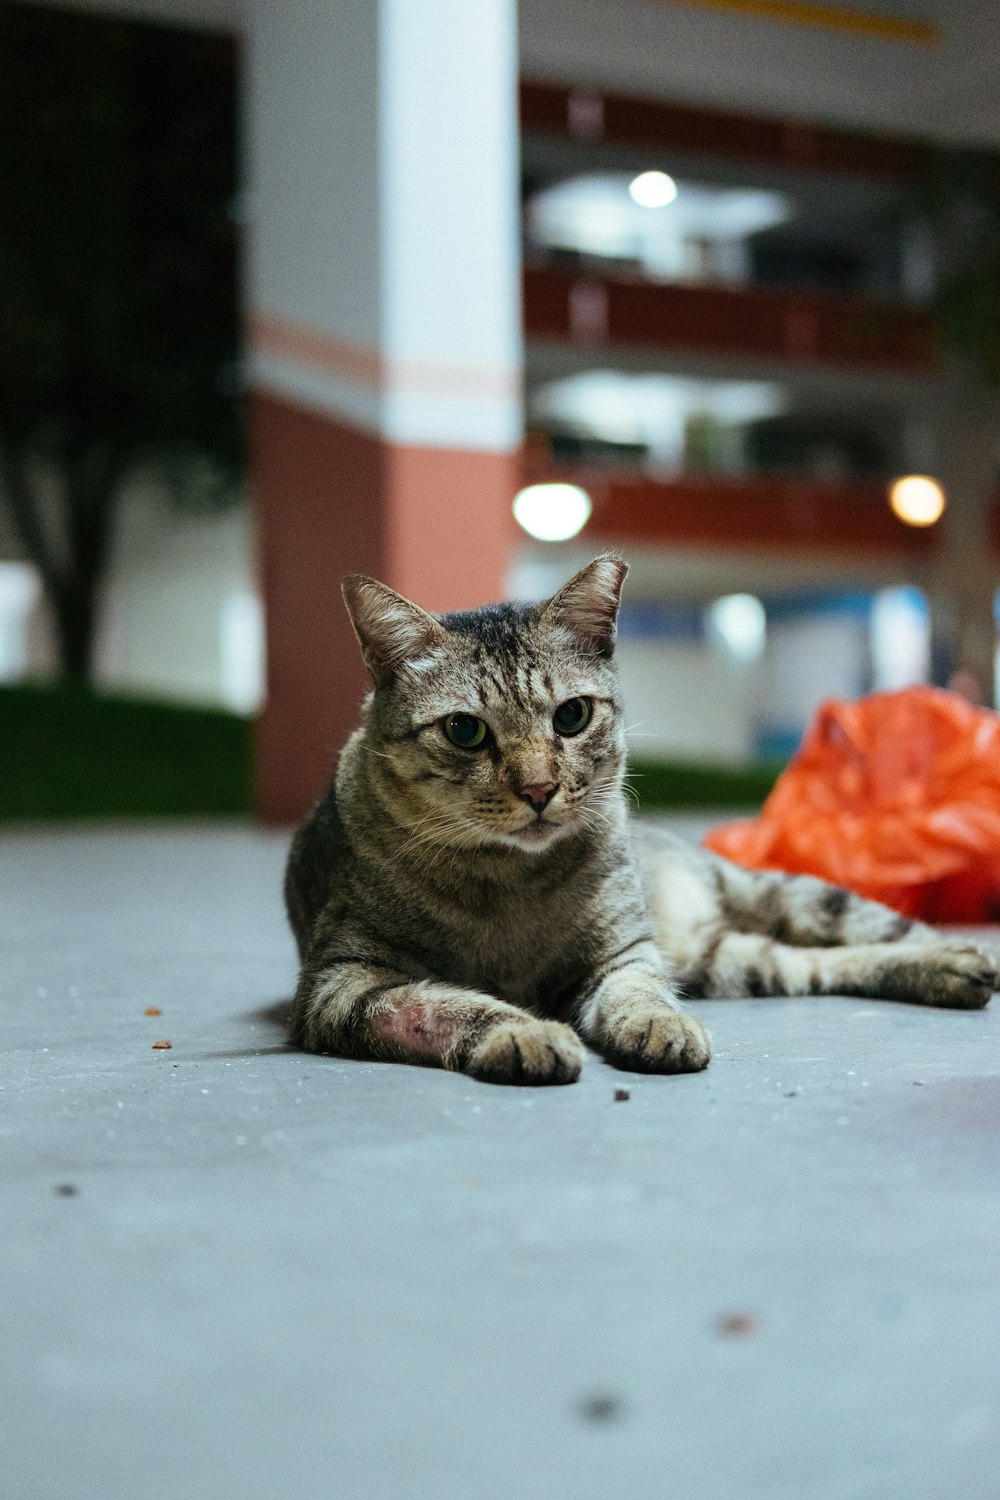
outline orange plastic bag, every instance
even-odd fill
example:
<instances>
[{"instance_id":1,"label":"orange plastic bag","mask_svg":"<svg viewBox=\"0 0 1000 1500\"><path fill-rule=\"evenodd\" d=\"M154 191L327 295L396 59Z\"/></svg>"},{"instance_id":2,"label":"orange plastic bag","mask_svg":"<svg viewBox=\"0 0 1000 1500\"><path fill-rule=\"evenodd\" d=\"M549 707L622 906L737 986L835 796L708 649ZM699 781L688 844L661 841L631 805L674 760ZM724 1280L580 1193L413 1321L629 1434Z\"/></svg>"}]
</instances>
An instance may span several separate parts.
<instances>
[{"instance_id":1,"label":"orange plastic bag","mask_svg":"<svg viewBox=\"0 0 1000 1500\"><path fill-rule=\"evenodd\" d=\"M1000 920L1000 717L951 693L931 688L913 688L871 696L856 702L831 700L821 706L797 753L781 776L757 819L734 822L714 829L705 840L707 847L745 866L817 875L927 921L984 922Z\"/></svg>"}]
</instances>

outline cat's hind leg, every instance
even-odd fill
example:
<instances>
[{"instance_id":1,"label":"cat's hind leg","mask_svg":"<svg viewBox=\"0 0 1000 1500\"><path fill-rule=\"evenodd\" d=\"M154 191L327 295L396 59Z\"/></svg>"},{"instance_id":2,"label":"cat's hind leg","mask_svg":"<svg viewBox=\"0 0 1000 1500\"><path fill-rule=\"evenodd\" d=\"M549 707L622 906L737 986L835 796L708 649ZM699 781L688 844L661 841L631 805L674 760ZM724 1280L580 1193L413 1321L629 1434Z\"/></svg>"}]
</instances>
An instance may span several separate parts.
<instances>
[{"instance_id":1,"label":"cat's hind leg","mask_svg":"<svg viewBox=\"0 0 1000 1500\"><path fill-rule=\"evenodd\" d=\"M692 996L833 993L831 963L823 963L811 952L800 960L784 949L852 949L942 942L932 929L903 917L890 909L812 877L747 869L671 838L660 842L646 862L648 902L657 943L679 977L682 993ZM858 956L855 961L837 966L845 985L863 969L873 969Z\"/></svg>"},{"instance_id":2,"label":"cat's hind leg","mask_svg":"<svg viewBox=\"0 0 1000 1500\"><path fill-rule=\"evenodd\" d=\"M717 926L700 932L701 952L686 956L687 993L724 994L850 994L966 1009L985 1006L997 982L996 962L970 943L946 938L925 924L903 916L888 907L811 876L748 870L709 854L708 863L717 899Z\"/></svg>"},{"instance_id":3,"label":"cat's hind leg","mask_svg":"<svg viewBox=\"0 0 1000 1500\"><path fill-rule=\"evenodd\" d=\"M400 972L359 961L344 961L304 970L292 1008L291 1040L309 1051L443 1067L489 1082L535 1085L571 1083L579 1077L585 1052L569 1025L538 1018L493 997L435 981L409 978Z\"/></svg>"},{"instance_id":4,"label":"cat's hind leg","mask_svg":"<svg viewBox=\"0 0 1000 1500\"><path fill-rule=\"evenodd\" d=\"M931 941L861 943L836 946L808 947L781 942L758 933L720 929L705 935L701 948L685 953L676 981L682 994L691 997L771 997L821 995L861 996L960 1009L984 1008L999 982L996 963L974 947L951 943L932 933Z\"/></svg>"},{"instance_id":5,"label":"cat's hind leg","mask_svg":"<svg viewBox=\"0 0 1000 1500\"><path fill-rule=\"evenodd\" d=\"M829 946L940 940L935 930L880 903L854 894L845 888L808 875L794 875L776 871L753 871L703 851L707 871L717 892L720 916L726 926L742 931L760 933L785 943L807 946Z\"/></svg>"}]
</instances>

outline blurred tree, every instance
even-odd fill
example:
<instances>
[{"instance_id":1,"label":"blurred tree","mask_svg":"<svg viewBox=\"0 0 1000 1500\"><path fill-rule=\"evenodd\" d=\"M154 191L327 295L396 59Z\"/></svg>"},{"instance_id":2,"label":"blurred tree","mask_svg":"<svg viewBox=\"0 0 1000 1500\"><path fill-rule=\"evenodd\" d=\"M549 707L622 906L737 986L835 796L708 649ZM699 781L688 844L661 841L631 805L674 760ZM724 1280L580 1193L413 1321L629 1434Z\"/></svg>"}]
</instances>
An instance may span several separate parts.
<instances>
[{"instance_id":1,"label":"blurred tree","mask_svg":"<svg viewBox=\"0 0 1000 1500\"><path fill-rule=\"evenodd\" d=\"M90 680L97 608L126 482L138 469L154 466L168 479L172 496L182 505L216 507L235 497L241 457L237 237L231 211L237 184L236 60L233 42L226 37L4 2L0 4L0 490L26 555L38 567L54 620L63 670L71 679Z\"/></svg>"},{"instance_id":2,"label":"blurred tree","mask_svg":"<svg viewBox=\"0 0 1000 1500\"><path fill-rule=\"evenodd\" d=\"M937 273L932 312L944 363L944 379L939 395L937 472L948 498L931 586L936 679L946 686L957 675L976 682L982 702L993 703L996 643L994 607L997 579L993 542L993 509L997 490L1000 423L1000 159L992 152L937 146L922 191L922 212L933 236Z\"/></svg>"},{"instance_id":3,"label":"blurred tree","mask_svg":"<svg viewBox=\"0 0 1000 1500\"><path fill-rule=\"evenodd\" d=\"M991 152L939 146L934 152L931 171L924 189L923 212L933 226L937 244L938 278L933 304L941 345L987 386L1000 387L1000 157Z\"/></svg>"}]
</instances>

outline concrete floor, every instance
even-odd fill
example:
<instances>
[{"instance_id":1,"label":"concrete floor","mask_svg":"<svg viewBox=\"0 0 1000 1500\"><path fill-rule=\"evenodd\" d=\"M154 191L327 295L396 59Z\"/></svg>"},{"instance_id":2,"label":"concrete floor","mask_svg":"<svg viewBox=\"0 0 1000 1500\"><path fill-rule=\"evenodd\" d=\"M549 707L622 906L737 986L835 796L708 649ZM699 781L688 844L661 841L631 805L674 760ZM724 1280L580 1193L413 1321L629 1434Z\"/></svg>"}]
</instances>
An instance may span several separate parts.
<instances>
[{"instance_id":1,"label":"concrete floor","mask_svg":"<svg viewBox=\"0 0 1000 1500\"><path fill-rule=\"evenodd\" d=\"M705 1003L718 1052L707 1074L674 1080L620 1075L592 1057L578 1086L536 1092L484 1086L444 1073L309 1057L286 1051L276 1010L293 985L293 955L278 896L284 841L248 830L198 828L118 832L18 832L3 839L0 996L6 1052L0 1064L0 1444L4 1500L580 1500L1000 1497L1000 999L985 1014L943 1013L850 1000Z\"/></svg>"}]
</instances>

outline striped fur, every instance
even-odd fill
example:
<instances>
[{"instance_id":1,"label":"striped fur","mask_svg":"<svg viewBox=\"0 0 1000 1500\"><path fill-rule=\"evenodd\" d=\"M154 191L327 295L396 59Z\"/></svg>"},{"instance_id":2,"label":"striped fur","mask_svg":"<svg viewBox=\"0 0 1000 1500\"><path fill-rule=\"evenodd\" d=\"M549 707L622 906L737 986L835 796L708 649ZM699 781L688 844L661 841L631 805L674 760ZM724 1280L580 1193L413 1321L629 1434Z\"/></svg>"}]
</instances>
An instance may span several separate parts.
<instances>
[{"instance_id":1,"label":"striped fur","mask_svg":"<svg viewBox=\"0 0 1000 1500\"><path fill-rule=\"evenodd\" d=\"M287 908L300 951L301 972L292 1012L292 1039L310 1050L444 1066L493 1082L569 1083L579 1075L586 1042L619 1067L655 1072L697 1071L708 1064L711 1043L702 1022L683 1011L681 996L855 994L969 1008L986 1004L997 976L991 963L976 948L943 942L934 932L819 881L745 871L656 830L630 828L624 789L625 743L614 651L617 608L626 565L602 556L543 605L499 605L437 618L372 579L347 579L344 597L374 684L359 728L341 754L335 782L292 841L285 883ZM470 749L451 742L445 730L459 714L486 725L484 743ZM581 698L590 709L590 720L574 734L552 718L559 706Z\"/></svg>"}]
</instances>

